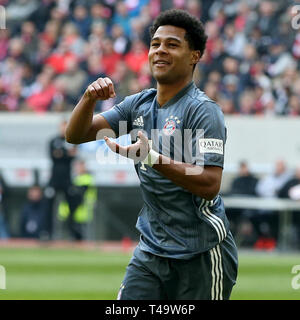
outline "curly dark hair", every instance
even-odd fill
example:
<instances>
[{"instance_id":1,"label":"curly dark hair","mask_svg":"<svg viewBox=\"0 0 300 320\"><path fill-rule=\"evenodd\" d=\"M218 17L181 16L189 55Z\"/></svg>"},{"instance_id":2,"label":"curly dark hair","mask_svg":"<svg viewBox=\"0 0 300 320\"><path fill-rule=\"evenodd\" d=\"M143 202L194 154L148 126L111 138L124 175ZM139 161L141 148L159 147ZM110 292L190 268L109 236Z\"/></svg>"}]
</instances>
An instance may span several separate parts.
<instances>
[{"instance_id":1,"label":"curly dark hair","mask_svg":"<svg viewBox=\"0 0 300 320\"><path fill-rule=\"evenodd\" d=\"M205 33L204 27L201 21L187 12L183 10L177 9L171 9L162 12L154 21L152 25L149 30L151 37L152 38L159 27L165 25L170 25L182 28L186 30L185 39L188 41L190 49L195 50L199 50L202 56L204 52L206 44L207 39L207 35Z\"/></svg>"}]
</instances>

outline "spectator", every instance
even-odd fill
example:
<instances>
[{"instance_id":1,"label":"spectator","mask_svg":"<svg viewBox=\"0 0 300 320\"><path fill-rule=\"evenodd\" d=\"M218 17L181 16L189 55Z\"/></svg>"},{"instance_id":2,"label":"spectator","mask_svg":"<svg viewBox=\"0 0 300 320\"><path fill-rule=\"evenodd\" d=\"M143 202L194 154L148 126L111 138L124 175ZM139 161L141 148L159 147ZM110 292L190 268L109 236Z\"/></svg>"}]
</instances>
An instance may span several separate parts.
<instances>
[{"instance_id":1,"label":"spectator","mask_svg":"<svg viewBox=\"0 0 300 320\"><path fill-rule=\"evenodd\" d=\"M61 74L65 72L66 71L67 61L70 60L76 60L77 56L72 52L70 48L70 44L66 41L61 41L57 48L45 61L46 64L52 67L56 74Z\"/></svg>"},{"instance_id":2,"label":"spectator","mask_svg":"<svg viewBox=\"0 0 300 320\"><path fill-rule=\"evenodd\" d=\"M277 193L290 178L291 177L291 173L287 170L285 161L281 160L277 160L275 164L275 171L270 174L262 178L258 183L256 189L257 194L261 197L264 197L273 198L277 197Z\"/></svg>"},{"instance_id":3,"label":"spectator","mask_svg":"<svg viewBox=\"0 0 300 320\"><path fill-rule=\"evenodd\" d=\"M238 33L235 28L234 24L227 24L225 27L224 33L225 37L224 42L225 52L229 54L229 55L237 58L241 58L243 54L244 48L246 44L246 39L244 34L242 33Z\"/></svg>"},{"instance_id":4,"label":"spectator","mask_svg":"<svg viewBox=\"0 0 300 320\"><path fill-rule=\"evenodd\" d=\"M131 35L131 24L130 24L132 16L130 14L127 7L125 2L121 1L118 1L116 5L116 10L112 20L113 24L118 24L121 26L125 34L129 39Z\"/></svg>"},{"instance_id":5,"label":"spectator","mask_svg":"<svg viewBox=\"0 0 300 320\"><path fill-rule=\"evenodd\" d=\"M257 249L275 249L278 236L278 229L279 221L278 212L271 211L267 210L260 210L257 215L252 217L252 221L256 228L259 237L254 247ZM275 164L275 168L274 172L262 178L258 183L256 189L257 194L261 197L276 198L279 191L291 177L291 173L287 170L285 162L282 160L277 160Z\"/></svg>"},{"instance_id":6,"label":"spectator","mask_svg":"<svg viewBox=\"0 0 300 320\"><path fill-rule=\"evenodd\" d=\"M118 102L120 102L128 95L129 89L129 84L131 80L135 78L135 74L130 70L129 69L124 61L119 61L116 66L115 71L112 75L112 82L113 80L115 84L116 82L116 89L119 93L118 97L117 95Z\"/></svg>"},{"instance_id":7,"label":"spectator","mask_svg":"<svg viewBox=\"0 0 300 320\"><path fill-rule=\"evenodd\" d=\"M13 32L13 33L18 31L17 30L21 23L29 18L38 8L38 1L36 0L14 0L16 1L11 1L8 5L6 9L6 13L7 25L9 25Z\"/></svg>"},{"instance_id":8,"label":"spectator","mask_svg":"<svg viewBox=\"0 0 300 320\"><path fill-rule=\"evenodd\" d=\"M254 109L255 97L253 91L249 90L247 90L240 95L239 100L239 109L238 111L235 106L235 109L238 113L239 113L243 115L250 115L254 114Z\"/></svg>"},{"instance_id":9,"label":"spectator","mask_svg":"<svg viewBox=\"0 0 300 320\"><path fill-rule=\"evenodd\" d=\"M294 66L295 69L296 67L296 63L292 56L289 52L286 51L284 44L278 41L279 40L274 40L270 48L269 63L269 65L267 70L269 74L271 77L275 77L279 76L289 67Z\"/></svg>"},{"instance_id":10,"label":"spectator","mask_svg":"<svg viewBox=\"0 0 300 320\"><path fill-rule=\"evenodd\" d=\"M125 36L123 30L121 26L117 24L114 24L112 27L111 34L112 32L112 37L114 44L113 43L114 51L117 53L123 55L127 53L129 51L130 43L129 39Z\"/></svg>"},{"instance_id":11,"label":"spectator","mask_svg":"<svg viewBox=\"0 0 300 320\"><path fill-rule=\"evenodd\" d=\"M92 21L92 20L87 9L84 5L79 3L79 4L75 6L72 18L72 20L79 31L80 34L83 39L86 39L90 33L90 29Z\"/></svg>"},{"instance_id":12,"label":"spectator","mask_svg":"<svg viewBox=\"0 0 300 320\"><path fill-rule=\"evenodd\" d=\"M263 36L272 37L276 32L277 21L276 12L276 1L264 0L259 3L259 15L256 24L261 31Z\"/></svg>"},{"instance_id":13,"label":"spectator","mask_svg":"<svg viewBox=\"0 0 300 320\"><path fill-rule=\"evenodd\" d=\"M109 19L111 15L111 11L102 4L103 3L96 2L91 5L90 14L91 12L91 22L94 26L94 24L99 24L99 23L104 25L107 24L108 17Z\"/></svg>"},{"instance_id":14,"label":"spectator","mask_svg":"<svg viewBox=\"0 0 300 320\"><path fill-rule=\"evenodd\" d=\"M232 101L233 101L234 105L237 110L238 107L239 90L238 92L239 79L238 76L237 76L233 74L227 74L223 79L223 85L221 90L221 94Z\"/></svg>"},{"instance_id":15,"label":"spectator","mask_svg":"<svg viewBox=\"0 0 300 320\"><path fill-rule=\"evenodd\" d=\"M72 233L76 235L77 232L73 225L73 215L79 203L79 200L72 182L71 176L72 162L75 158L77 152L76 147L69 144L65 141L65 136L64 136L67 123L68 122L64 121L60 123L59 134L49 141L49 153L52 164L50 182L45 190L46 206L46 214L43 221L42 236L43 239L50 240L53 236L53 206L58 193L63 193L71 211L68 221L68 225Z\"/></svg>"},{"instance_id":16,"label":"spectator","mask_svg":"<svg viewBox=\"0 0 300 320\"><path fill-rule=\"evenodd\" d=\"M247 36L249 36L250 32L253 28L257 19L257 14L255 11L251 10L250 5L246 2L248 1L240 1L240 2L237 9L237 15L234 20L234 24L235 28L238 32L242 32Z\"/></svg>"},{"instance_id":17,"label":"spectator","mask_svg":"<svg viewBox=\"0 0 300 320\"><path fill-rule=\"evenodd\" d=\"M50 108L56 93L57 93L57 89L54 84L51 80L53 75L42 72L38 77L35 86L35 92L26 99L24 107L24 110L29 111L33 111L39 113L47 112Z\"/></svg>"},{"instance_id":18,"label":"spectator","mask_svg":"<svg viewBox=\"0 0 300 320\"><path fill-rule=\"evenodd\" d=\"M295 171L295 172L290 178L278 191L278 197L281 198L289 198L293 200L300 200L300 166L298 166Z\"/></svg>"},{"instance_id":19,"label":"spectator","mask_svg":"<svg viewBox=\"0 0 300 320\"><path fill-rule=\"evenodd\" d=\"M203 91L205 92L207 96L213 100L218 100L219 91L218 87L215 83L211 81L207 81L206 83Z\"/></svg>"},{"instance_id":20,"label":"spectator","mask_svg":"<svg viewBox=\"0 0 300 320\"><path fill-rule=\"evenodd\" d=\"M44 31L40 33L40 40L41 42L45 42L50 48L54 47L57 41L60 27L54 20L50 20L46 23Z\"/></svg>"},{"instance_id":21,"label":"spectator","mask_svg":"<svg viewBox=\"0 0 300 320\"><path fill-rule=\"evenodd\" d=\"M141 40L134 40L132 44L132 46L131 50L127 53L125 57L125 61L127 65L130 70L136 73L140 72L143 66L143 65L148 63L148 51L144 44Z\"/></svg>"},{"instance_id":22,"label":"spectator","mask_svg":"<svg viewBox=\"0 0 300 320\"><path fill-rule=\"evenodd\" d=\"M228 114L230 115L237 114L235 110L233 100L229 98L221 95L219 95L216 100L219 106L221 107L224 114Z\"/></svg>"},{"instance_id":23,"label":"spectator","mask_svg":"<svg viewBox=\"0 0 300 320\"><path fill-rule=\"evenodd\" d=\"M33 185L28 191L27 196L27 200L23 207L21 211L21 238L32 238L39 239L41 230L41 225L43 218L45 214L45 202L44 202L42 189L37 185Z\"/></svg>"},{"instance_id":24,"label":"spectator","mask_svg":"<svg viewBox=\"0 0 300 320\"><path fill-rule=\"evenodd\" d=\"M71 235L75 236L75 240L82 240L86 239L92 235L88 234L88 230L89 224L93 221L94 213L95 203L97 199L97 190L94 186L93 178L91 174L87 171L86 165L84 161L81 160L76 162L75 166L75 170L76 174L74 180L74 185L79 199L79 204L73 216L73 227L76 232ZM65 221L69 218L70 210L67 201L62 201L59 206L58 213L61 220Z\"/></svg>"},{"instance_id":25,"label":"spectator","mask_svg":"<svg viewBox=\"0 0 300 320\"><path fill-rule=\"evenodd\" d=\"M64 94L66 95L67 102L73 105L76 103L78 97L78 93L81 92L82 88L86 81L87 77L86 72L80 69L77 60L68 60L66 63L66 72L63 74L58 76L56 80L62 81L61 82Z\"/></svg>"},{"instance_id":26,"label":"spectator","mask_svg":"<svg viewBox=\"0 0 300 320\"><path fill-rule=\"evenodd\" d=\"M259 85L258 85L254 88L255 102L253 108L254 113L258 115L261 114L266 114L272 112L273 114L275 113L273 101L274 103L274 98L271 92L266 90L266 92L263 87Z\"/></svg>"},{"instance_id":27,"label":"spectator","mask_svg":"<svg viewBox=\"0 0 300 320\"><path fill-rule=\"evenodd\" d=\"M243 209L230 209L226 211L227 215L231 224L231 227L238 243L242 246L253 246L256 240L256 234L254 230L253 225L251 221L251 217L256 214L255 210ZM239 171L237 177L233 179L228 195L233 196L248 196L253 197L257 196L255 189L258 179L251 173L249 168L247 162L241 160L239 167Z\"/></svg>"},{"instance_id":28,"label":"spectator","mask_svg":"<svg viewBox=\"0 0 300 320\"><path fill-rule=\"evenodd\" d=\"M84 50L85 42L83 38L82 39L75 24L73 23L67 23L63 26L62 31L62 35L61 42L65 43L65 44L70 52L76 56L77 60L81 61L84 57Z\"/></svg>"},{"instance_id":29,"label":"spectator","mask_svg":"<svg viewBox=\"0 0 300 320\"><path fill-rule=\"evenodd\" d=\"M30 62L34 62L36 59L36 55L38 48L38 42L39 40L35 24L31 21L26 21L22 24L21 29L21 39L23 40L24 46L24 56L26 57L26 61Z\"/></svg>"},{"instance_id":30,"label":"spectator","mask_svg":"<svg viewBox=\"0 0 300 320\"><path fill-rule=\"evenodd\" d=\"M114 73L116 65L121 59L121 55L118 53L114 51L113 41L109 38L105 38L103 41L102 46L102 55L99 62L102 67L104 73L109 77Z\"/></svg>"},{"instance_id":31,"label":"spectator","mask_svg":"<svg viewBox=\"0 0 300 320\"><path fill-rule=\"evenodd\" d=\"M238 177L235 178L232 183L229 194L234 195L240 195L257 196L256 191L256 185L258 181L258 180L250 171L247 162L243 161L241 161L239 166L239 170Z\"/></svg>"},{"instance_id":32,"label":"spectator","mask_svg":"<svg viewBox=\"0 0 300 320\"><path fill-rule=\"evenodd\" d=\"M289 97L287 109L289 115L298 116L300 115L300 97L297 95L293 94Z\"/></svg>"}]
</instances>

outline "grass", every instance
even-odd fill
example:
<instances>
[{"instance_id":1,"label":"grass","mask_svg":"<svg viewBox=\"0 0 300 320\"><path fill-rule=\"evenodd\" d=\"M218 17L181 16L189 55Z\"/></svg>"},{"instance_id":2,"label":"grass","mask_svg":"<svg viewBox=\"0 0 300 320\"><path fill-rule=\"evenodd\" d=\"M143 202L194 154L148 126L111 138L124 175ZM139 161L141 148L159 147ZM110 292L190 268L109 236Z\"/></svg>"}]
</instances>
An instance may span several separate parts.
<instances>
[{"instance_id":1,"label":"grass","mask_svg":"<svg viewBox=\"0 0 300 320\"><path fill-rule=\"evenodd\" d=\"M6 290L0 290L0 299L37 300L85 299L112 300L116 299L118 289L125 273L126 267L132 254L124 253L109 253L96 250L89 251L76 249L54 249L50 248L38 249L29 248L23 249L0 248L0 264L6 268ZM247 300L273 300L300 299L300 289L296 290L292 288L291 281L295 275L291 273L292 267L300 264L300 254L294 255L267 253L242 253L239 258L239 274L237 283L232 294L232 299Z\"/></svg>"}]
</instances>

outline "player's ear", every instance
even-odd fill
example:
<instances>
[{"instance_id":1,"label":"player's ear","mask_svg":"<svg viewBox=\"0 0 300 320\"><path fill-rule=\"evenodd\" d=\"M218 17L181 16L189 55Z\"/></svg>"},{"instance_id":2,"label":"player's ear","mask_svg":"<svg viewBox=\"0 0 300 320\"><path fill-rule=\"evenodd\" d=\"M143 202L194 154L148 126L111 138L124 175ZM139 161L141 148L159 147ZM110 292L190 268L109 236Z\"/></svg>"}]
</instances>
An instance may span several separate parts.
<instances>
[{"instance_id":1,"label":"player's ear","mask_svg":"<svg viewBox=\"0 0 300 320\"><path fill-rule=\"evenodd\" d=\"M199 50L193 50L191 54L192 54L192 64L194 65L198 63L200 61L201 53Z\"/></svg>"}]
</instances>

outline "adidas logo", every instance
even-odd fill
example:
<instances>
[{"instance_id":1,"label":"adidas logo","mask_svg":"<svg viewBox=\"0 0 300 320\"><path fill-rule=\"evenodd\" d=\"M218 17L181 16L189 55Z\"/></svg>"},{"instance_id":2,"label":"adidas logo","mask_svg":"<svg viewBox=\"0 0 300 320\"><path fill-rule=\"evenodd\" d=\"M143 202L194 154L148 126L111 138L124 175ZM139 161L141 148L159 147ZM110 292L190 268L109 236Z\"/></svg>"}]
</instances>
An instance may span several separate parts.
<instances>
[{"instance_id":1,"label":"adidas logo","mask_svg":"<svg viewBox=\"0 0 300 320\"><path fill-rule=\"evenodd\" d=\"M143 117L142 116L138 117L135 121L134 119L133 125L141 127L144 127L144 124Z\"/></svg>"}]
</instances>

